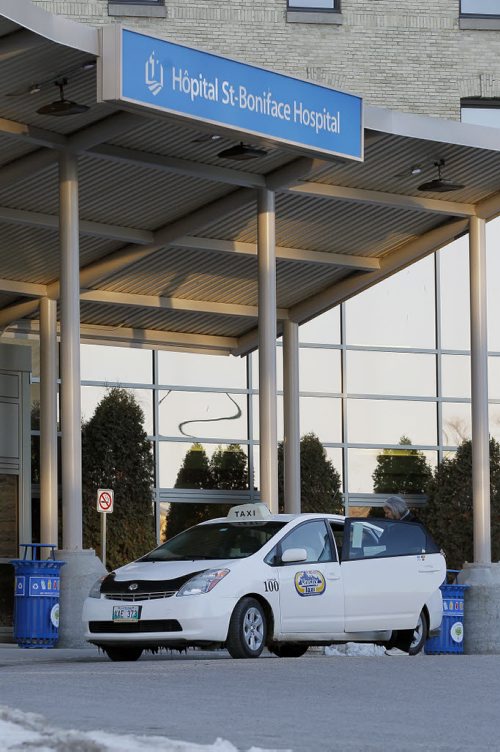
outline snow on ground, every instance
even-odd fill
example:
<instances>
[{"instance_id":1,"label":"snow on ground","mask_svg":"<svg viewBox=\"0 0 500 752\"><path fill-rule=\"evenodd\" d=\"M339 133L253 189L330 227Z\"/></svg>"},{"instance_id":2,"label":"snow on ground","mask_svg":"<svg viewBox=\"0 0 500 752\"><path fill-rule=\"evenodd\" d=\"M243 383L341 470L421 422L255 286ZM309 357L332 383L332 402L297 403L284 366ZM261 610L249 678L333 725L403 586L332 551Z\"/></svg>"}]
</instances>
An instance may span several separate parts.
<instances>
[{"instance_id":1,"label":"snow on ground","mask_svg":"<svg viewBox=\"0 0 500 752\"><path fill-rule=\"evenodd\" d=\"M385 656L385 647L369 643L365 644L349 642L345 644L335 645L325 647L324 652L325 656L353 656L374 657Z\"/></svg>"},{"instance_id":2,"label":"snow on ground","mask_svg":"<svg viewBox=\"0 0 500 752\"><path fill-rule=\"evenodd\" d=\"M0 742L2 752L26 749L35 752L238 752L237 748L228 741L219 738L212 744L206 745L174 740L158 736L143 736L114 734L103 731L93 731L85 732L73 730L65 730L50 726L42 716L13 709L0 705ZM247 752L279 752L276 750L264 750L260 748L252 747ZM290 752L290 750L281 750L280 752Z\"/></svg>"}]
</instances>

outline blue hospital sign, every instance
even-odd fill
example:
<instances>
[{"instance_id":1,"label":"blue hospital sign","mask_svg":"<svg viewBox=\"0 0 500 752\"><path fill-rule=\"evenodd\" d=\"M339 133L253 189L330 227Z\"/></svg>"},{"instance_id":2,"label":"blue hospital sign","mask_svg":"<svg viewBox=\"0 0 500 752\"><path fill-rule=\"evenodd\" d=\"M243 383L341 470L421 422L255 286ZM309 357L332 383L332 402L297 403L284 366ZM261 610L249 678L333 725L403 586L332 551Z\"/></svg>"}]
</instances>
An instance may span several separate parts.
<instances>
[{"instance_id":1,"label":"blue hospital sign","mask_svg":"<svg viewBox=\"0 0 500 752\"><path fill-rule=\"evenodd\" d=\"M129 103L230 129L233 133L257 135L322 155L339 155L358 160L363 160L363 144L362 101L360 97L338 91L316 84L135 32L118 27L104 35L103 62L103 98ZM116 47L113 53L106 49L107 44ZM120 70L114 76L111 68L118 66Z\"/></svg>"}]
</instances>

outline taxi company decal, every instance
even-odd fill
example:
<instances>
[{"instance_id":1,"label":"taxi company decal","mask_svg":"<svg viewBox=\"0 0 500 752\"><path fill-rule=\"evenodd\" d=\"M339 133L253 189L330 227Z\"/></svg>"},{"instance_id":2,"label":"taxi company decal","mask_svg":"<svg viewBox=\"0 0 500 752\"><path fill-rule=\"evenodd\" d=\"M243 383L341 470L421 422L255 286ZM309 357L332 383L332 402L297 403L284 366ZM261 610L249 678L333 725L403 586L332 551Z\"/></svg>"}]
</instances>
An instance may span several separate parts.
<instances>
[{"instance_id":1,"label":"taxi company decal","mask_svg":"<svg viewBox=\"0 0 500 752\"><path fill-rule=\"evenodd\" d=\"M296 590L300 596L308 596L321 595L324 593L326 586L325 578L321 572L317 570L308 570L306 571L301 571L296 573L294 580Z\"/></svg>"}]
</instances>

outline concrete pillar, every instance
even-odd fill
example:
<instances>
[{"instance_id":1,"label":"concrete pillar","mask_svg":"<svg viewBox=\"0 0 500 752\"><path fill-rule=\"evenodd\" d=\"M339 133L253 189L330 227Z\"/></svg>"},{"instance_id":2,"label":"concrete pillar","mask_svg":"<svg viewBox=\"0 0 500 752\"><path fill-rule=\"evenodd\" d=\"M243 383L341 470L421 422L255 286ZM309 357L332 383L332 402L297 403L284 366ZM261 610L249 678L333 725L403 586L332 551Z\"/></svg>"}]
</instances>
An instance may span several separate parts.
<instances>
[{"instance_id":1,"label":"concrete pillar","mask_svg":"<svg viewBox=\"0 0 500 752\"><path fill-rule=\"evenodd\" d=\"M81 467L81 406L80 383L80 317L79 238L78 172L76 155L63 153L60 159L60 232L61 254L61 417L62 439L61 455L63 510L63 549L76 551L82 549L82 490Z\"/></svg>"},{"instance_id":2,"label":"concrete pillar","mask_svg":"<svg viewBox=\"0 0 500 752\"><path fill-rule=\"evenodd\" d=\"M274 192L267 189L260 189L258 193L258 289L259 327L259 418L260 440L260 472L261 500L268 505L272 513L278 513L277 420L276 373L276 267L275 244L275 199Z\"/></svg>"},{"instance_id":3,"label":"concrete pillar","mask_svg":"<svg viewBox=\"0 0 500 752\"><path fill-rule=\"evenodd\" d=\"M472 467L474 526L474 563L491 564L490 484L488 402L488 354L487 331L486 258L485 220L474 216L470 221L470 305L471 337L471 396L472 428Z\"/></svg>"},{"instance_id":4,"label":"concrete pillar","mask_svg":"<svg viewBox=\"0 0 500 752\"><path fill-rule=\"evenodd\" d=\"M82 488L81 443L80 344L80 311L78 181L77 156L64 152L60 159L60 227L61 261L61 422L62 435L61 456L63 511L63 549L57 552L57 558L65 562L61 572L60 621L58 647L66 648L81 647L92 647L84 640L84 626L81 618L83 602L95 581L107 571L92 549L82 551Z\"/></svg>"},{"instance_id":5,"label":"concrete pillar","mask_svg":"<svg viewBox=\"0 0 500 752\"><path fill-rule=\"evenodd\" d=\"M284 512L294 514L300 514L301 510L300 443L300 416L299 393L299 325L291 321L285 321L283 335L283 367L284 389Z\"/></svg>"},{"instance_id":6,"label":"concrete pillar","mask_svg":"<svg viewBox=\"0 0 500 752\"><path fill-rule=\"evenodd\" d=\"M474 563L465 565L458 577L459 582L469 586L465 592L464 615L464 649L466 653L500 654L500 563L491 564L490 489L488 400L488 379L486 273L486 254L485 221L474 216L470 221L470 296L471 318L471 386L472 418L472 464Z\"/></svg>"},{"instance_id":7,"label":"concrete pillar","mask_svg":"<svg viewBox=\"0 0 500 752\"><path fill-rule=\"evenodd\" d=\"M41 528L40 535L42 543L51 543L58 547L58 491L57 468L57 314L57 304L55 300L45 297L40 300L40 518Z\"/></svg>"}]
</instances>

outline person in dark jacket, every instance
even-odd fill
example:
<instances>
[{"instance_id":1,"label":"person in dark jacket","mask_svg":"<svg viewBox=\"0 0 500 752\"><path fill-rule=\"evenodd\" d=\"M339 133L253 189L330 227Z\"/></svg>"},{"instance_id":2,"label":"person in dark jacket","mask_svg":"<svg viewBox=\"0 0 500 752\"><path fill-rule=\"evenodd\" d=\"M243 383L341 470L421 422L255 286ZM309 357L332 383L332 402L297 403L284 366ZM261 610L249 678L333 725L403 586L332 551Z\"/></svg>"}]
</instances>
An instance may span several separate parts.
<instances>
[{"instance_id":1,"label":"person in dark jacket","mask_svg":"<svg viewBox=\"0 0 500 752\"><path fill-rule=\"evenodd\" d=\"M385 501L383 508L386 519L408 522L416 522L418 521L410 511L405 501L399 496L392 496ZM392 646L386 649L386 654L391 656L398 655L409 655L409 653L414 634L414 630L399 630L394 636L390 644ZM392 528L388 528L382 537L388 543Z\"/></svg>"}]
</instances>

